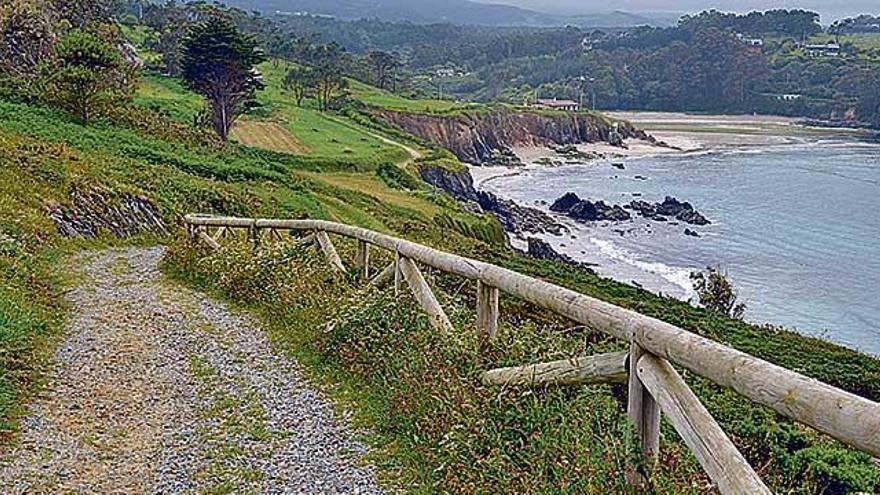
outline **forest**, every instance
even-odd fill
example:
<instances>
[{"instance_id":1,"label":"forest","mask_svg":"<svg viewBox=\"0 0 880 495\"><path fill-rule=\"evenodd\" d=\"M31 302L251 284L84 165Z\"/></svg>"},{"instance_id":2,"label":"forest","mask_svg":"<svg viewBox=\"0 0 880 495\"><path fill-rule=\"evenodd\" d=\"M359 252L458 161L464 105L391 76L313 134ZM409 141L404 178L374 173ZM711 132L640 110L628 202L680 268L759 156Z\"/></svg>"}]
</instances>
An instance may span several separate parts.
<instances>
[{"instance_id":1,"label":"forest","mask_svg":"<svg viewBox=\"0 0 880 495\"><path fill-rule=\"evenodd\" d=\"M874 44L849 35L871 33L878 19L867 15L839 21L825 29L816 13L802 10L775 10L741 15L710 11L683 17L676 26L594 30L570 26L557 28L459 26L441 23L425 25L369 19L344 21L323 17L301 16L278 17L270 30L264 24L263 36L276 55L296 59L306 46L334 43L345 49L353 59L378 50L392 55L397 62L391 86L410 95L442 96L471 101L521 103L538 95L596 102L599 109L617 109L779 114L880 125L880 98L875 90L880 82L880 51ZM839 56L811 56L804 51L805 44L840 44ZM354 64L347 69L351 76L370 82L369 71ZM761 47L748 46L751 40L760 40Z\"/></svg>"}]
</instances>

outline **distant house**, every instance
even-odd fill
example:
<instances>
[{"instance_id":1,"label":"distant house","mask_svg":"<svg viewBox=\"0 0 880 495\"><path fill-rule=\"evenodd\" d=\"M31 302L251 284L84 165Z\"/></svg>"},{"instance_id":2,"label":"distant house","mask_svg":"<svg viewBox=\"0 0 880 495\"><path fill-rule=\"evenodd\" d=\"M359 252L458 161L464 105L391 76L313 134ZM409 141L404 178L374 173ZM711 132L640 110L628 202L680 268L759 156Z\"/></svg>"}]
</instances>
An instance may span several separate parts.
<instances>
[{"instance_id":1,"label":"distant house","mask_svg":"<svg viewBox=\"0 0 880 495\"><path fill-rule=\"evenodd\" d=\"M445 68L441 69L436 70L436 76L439 77L443 77L450 78L456 76L456 70L451 68Z\"/></svg>"},{"instance_id":2,"label":"distant house","mask_svg":"<svg viewBox=\"0 0 880 495\"><path fill-rule=\"evenodd\" d=\"M534 106L544 108L569 111L578 111L581 105L577 102L572 100L562 100L554 98L552 99L537 99Z\"/></svg>"},{"instance_id":3,"label":"distant house","mask_svg":"<svg viewBox=\"0 0 880 495\"><path fill-rule=\"evenodd\" d=\"M782 95L777 95L777 99L781 101L786 101L790 102L800 100L803 96L799 94L780 94Z\"/></svg>"},{"instance_id":4,"label":"distant house","mask_svg":"<svg viewBox=\"0 0 880 495\"><path fill-rule=\"evenodd\" d=\"M581 42L581 47L583 51L592 51L594 47L594 41L589 37L584 37Z\"/></svg>"},{"instance_id":5,"label":"distant house","mask_svg":"<svg viewBox=\"0 0 880 495\"><path fill-rule=\"evenodd\" d=\"M841 48L839 44L830 42L826 44L808 44L803 46L804 52L808 57L839 57L841 53Z\"/></svg>"},{"instance_id":6,"label":"distant house","mask_svg":"<svg viewBox=\"0 0 880 495\"><path fill-rule=\"evenodd\" d=\"M743 40L747 47L747 51L754 53L758 53L759 54L763 52L764 40L759 38L744 38Z\"/></svg>"}]
</instances>

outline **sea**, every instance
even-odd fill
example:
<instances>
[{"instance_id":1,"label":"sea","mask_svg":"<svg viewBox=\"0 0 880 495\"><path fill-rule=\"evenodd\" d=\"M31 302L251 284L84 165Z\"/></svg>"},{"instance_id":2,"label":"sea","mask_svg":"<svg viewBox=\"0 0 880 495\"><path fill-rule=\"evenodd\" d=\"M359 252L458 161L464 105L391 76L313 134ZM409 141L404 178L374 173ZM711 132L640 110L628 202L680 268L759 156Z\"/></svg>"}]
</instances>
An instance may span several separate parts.
<instances>
[{"instance_id":1,"label":"sea","mask_svg":"<svg viewBox=\"0 0 880 495\"><path fill-rule=\"evenodd\" d=\"M519 203L549 211L549 204L566 192L574 192L582 198L622 205L636 199L658 203L668 196L689 202L713 223L703 228L674 222L660 223L635 216L633 221L584 224L559 217L571 230L563 236L544 236L554 248L578 260L595 264L599 274L684 300L696 300L689 274L713 266L725 271L746 306L746 321L782 326L804 334L821 337L880 357L880 142L866 137L802 137L778 145L659 155L556 166L528 166L514 173L497 176L480 183L478 187ZM686 227L698 233L699 237L685 235Z\"/></svg>"}]
</instances>

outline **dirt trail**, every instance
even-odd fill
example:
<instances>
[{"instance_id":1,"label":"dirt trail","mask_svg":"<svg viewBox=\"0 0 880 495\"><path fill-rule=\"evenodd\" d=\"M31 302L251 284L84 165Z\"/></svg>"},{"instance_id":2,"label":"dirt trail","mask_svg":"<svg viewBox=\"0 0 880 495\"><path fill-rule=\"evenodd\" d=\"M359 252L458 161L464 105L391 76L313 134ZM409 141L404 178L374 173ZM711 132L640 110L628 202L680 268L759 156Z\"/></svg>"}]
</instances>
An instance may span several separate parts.
<instances>
[{"instance_id":1,"label":"dirt trail","mask_svg":"<svg viewBox=\"0 0 880 495\"><path fill-rule=\"evenodd\" d=\"M57 351L46 392L36 401L23 425L20 445L4 455L0 471L0 494L81 493L224 493L367 494L380 493L372 467L358 461L365 448L354 441L344 419L337 419L332 406L307 384L294 361L273 352L264 333L248 318L232 313L226 306L164 280L158 268L163 248L100 251L80 256L73 264L82 268L82 282L68 296L74 310L67 327L67 337Z\"/></svg>"}]
</instances>

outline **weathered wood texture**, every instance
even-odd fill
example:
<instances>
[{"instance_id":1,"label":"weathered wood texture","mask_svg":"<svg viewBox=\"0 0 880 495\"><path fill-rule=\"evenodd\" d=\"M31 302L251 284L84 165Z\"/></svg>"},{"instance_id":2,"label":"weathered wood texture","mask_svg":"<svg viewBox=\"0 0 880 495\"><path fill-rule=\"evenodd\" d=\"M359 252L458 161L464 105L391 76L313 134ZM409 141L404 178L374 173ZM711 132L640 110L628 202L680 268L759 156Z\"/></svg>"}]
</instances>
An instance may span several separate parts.
<instances>
[{"instance_id":1,"label":"weathered wood texture","mask_svg":"<svg viewBox=\"0 0 880 495\"><path fill-rule=\"evenodd\" d=\"M381 288L393 281L395 274L397 270L397 265L396 261L393 261L385 268L371 280L371 284L377 287L377 288Z\"/></svg>"},{"instance_id":2,"label":"weathered wood texture","mask_svg":"<svg viewBox=\"0 0 880 495\"><path fill-rule=\"evenodd\" d=\"M296 243L297 246L302 248L311 246L316 243L316 238L315 234L309 234L297 240Z\"/></svg>"},{"instance_id":3,"label":"weathered wood texture","mask_svg":"<svg viewBox=\"0 0 880 495\"><path fill-rule=\"evenodd\" d=\"M206 232L201 230L198 233L198 237L210 247L214 250L218 250L221 249L221 245Z\"/></svg>"},{"instance_id":4,"label":"weathered wood texture","mask_svg":"<svg viewBox=\"0 0 880 495\"><path fill-rule=\"evenodd\" d=\"M481 339L485 342L490 342L495 340L497 334L499 313L499 289L489 286L478 280L477 282L476 311L477 327L481 335Z\"/></svg>"},{"instance_id":5,"label":"weathered wood texture","mask_svg":"<svg viewBox=\"0 0 880 495\"><path fill-rule=\"evenodd\" d=\"M483 374L482 381L485 385L518 386L534 386L557 385L566 386L611 383L626 383L628 375L626 365L628 353L624 351L537 364L517 367L501 368L488 371Z\"/></svg>"},{"instance_id":6,"label":"weathered wood texture","mask_svg":"<svg viewBox=\"0 0 880 495\"><path fill-rule=\"evenodd\" d=\"M218 241L223 240L226 236L228 229L227 227L220 227L215 233L215 234L212 238L216 241Z\"/></svg>"},{"instance_id":7,"label":"weathered wood texture","mask_svg":"<svg viewBox=\"0 0 880 495\"><path fill-rule=\"evenodd\" d=\"M361 240L437 269L496 287L508 294L553 311L574 321L627 341L634 341L647 352L669 360L720 385L734 389L739 393L788 417L810 426L852 446L880 457L880 404L868 400L749 355L667 323L555 285L490 264L447 253L401 239L365 229L331 222L315 220L281 220L188 216L187 221L195 225L224 226L244 226L255 225L285 229L328 232Z\"/></svg>"},{"instance_id":8,"label":"weathered wood texture","mask_svg":"<svg viewBox=\"0 0 880 495\"><path fill-rule=\"evenodd\" d=\"M408 284L415 298L419 303L422 308L429 316L434 327L442 329L453 330L453 326L436 298L427 282L416 264L410 259L401 257L399 263L400 271Z\"/></svg>"},{"instance_id":9,"label":"weathered wood texture","mask_svg":"<svg viewBox=\"0 0 880 495\"><path fill-rule=\"evenodd\" d=\"M659 451L660 421L660 407L641 381L637 374L636 366L644 352L638 344L632 343L630 347L629 360L628 404L627 413L635 429L643 455L651 461L655 461Z\"/></svg>"},{"instance_id":10,"label":"weathered wood texture","mask_svg":"<svg viewBox=\"0 0 880 495\"><path fill-rule=\"evenodd\" d=\"M357 244L357 250L356 254L355 267L360 270L360 275L363 280L369 280L369 245L366 241L359 240Z\"/></svg>"},{"instance_id":11,"label":"weathered wood texture","mask_svg":"<svg viewBox=\"0 0 880 495\"><path fill-rule=\"evenodd\" d=\"M728 437L669 362L651 355L644 355L638 361L636 366L639 379L650 392L660 405L665 416L694 454L706 472L716 485L721 493L726 495L755 494L771 494L769 490Z\"/></svg>"},{"instance_id":12,"label":"weathered wood texture","mask_svg":"<svg viewBox=\"0 0 880 495\"><path fill-rule=\"evenodd\" d=\"M339 271L344 272L346 271L345 266L326 232L320 231L315 234L315 238L330 264Z\"/></svg>"}]
</instances>

